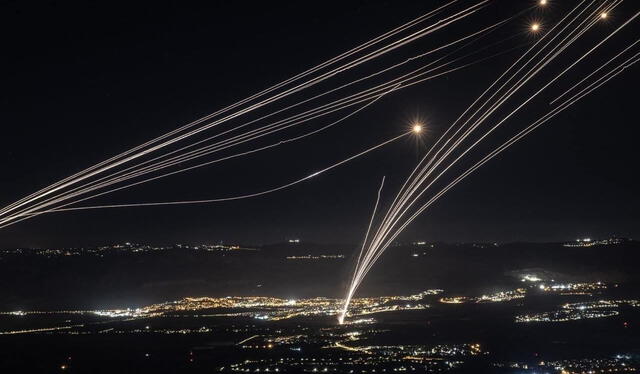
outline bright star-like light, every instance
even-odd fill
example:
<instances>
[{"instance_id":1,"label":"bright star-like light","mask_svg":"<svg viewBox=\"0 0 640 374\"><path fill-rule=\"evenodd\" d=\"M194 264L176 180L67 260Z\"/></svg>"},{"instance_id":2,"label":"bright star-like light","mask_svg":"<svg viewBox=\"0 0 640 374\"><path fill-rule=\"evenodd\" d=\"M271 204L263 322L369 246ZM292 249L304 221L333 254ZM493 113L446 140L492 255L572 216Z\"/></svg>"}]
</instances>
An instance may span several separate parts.
<instances>
[{"instance_id":1,"label":"bright star-like light","mask_svg":"<svg viewBox=\"0 0 640 374\"><path fill-rule=\"evenodd\" d=\"M531 31L536 32L540 30L540 24L538 23L533 23L531 26Z\"/></svg>"},{"instance_id":2,"label":"bright star-like light","mask_svg":"<svg viewBox=\"0 0 640 374\"><path fill-rule=\"evenodd\" d=\"M422 125L420 124L415 124L412 129L413 132L417 134L421 133L422 131Z\"/></svg>"},{"instance_id":3,"label":"bright star-like light","mask_svg":"<svg viewBox=\"0 0 640 374\"><path fill-rule=\"evenodd\" d=\"M606 19L608 17L608 13L604 12L600 14L600 18L602 19Z\"/></svg>"},{"instance_id":4,"label":"bright star-like light","mask_svg":"<svg viewBox=\"0 0 640 374\"><path fill-rule=\"evenodd\" d=\"M539 3L542 7L543 6L547 5L548 1L546 0L540 0Z\"/></svg>"}]
</instances>

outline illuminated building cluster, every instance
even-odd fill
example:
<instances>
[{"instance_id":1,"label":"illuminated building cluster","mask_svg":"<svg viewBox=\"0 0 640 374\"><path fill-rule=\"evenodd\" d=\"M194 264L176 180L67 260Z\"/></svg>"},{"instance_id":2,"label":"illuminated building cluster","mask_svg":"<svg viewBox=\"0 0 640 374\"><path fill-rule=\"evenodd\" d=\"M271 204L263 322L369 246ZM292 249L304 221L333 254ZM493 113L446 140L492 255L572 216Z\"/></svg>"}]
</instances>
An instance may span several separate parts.
<instances>
[{"instance_id":1,"label":"illuminated building cluster","mask_svg":"<svg viewBox=\"0 0 640 374\"><path fill-rule=\"evenodd\" d=\"M367 356L356 355L344 357L333 357L329 356L317 358L303 357L292 357L252 360L247 360L227 366L219 368L220 372L254 372L323 373L372 373L379 372L386 373L419 372L446 372L461 365L464 361L452 360L434 360L416 363L400 358L381 356Z\"/></svg>"},{"instance_id":2,"label":"illuminated building cluster","mask_svg":"<svg viewBox=\"0 0 640 374\"><path fill-rule=\"evenodd\" d=\"M237 372L338 372L342 373L385 372L445 372L464 364L464 359L484 353L479 344L440 344L431 346L423 345L403 345L381 346L350 347L338 342L326 347L321 355L304 355L299 347L291 347L286 345L301 343L298 339L291 341L285 341L284 352L293 351L299 354L284 354L280 357L254 360L245 360L219 369L220 371ZM256 349L272 350L276 348L276 344L263 341L252 345ZM337 334L325 332L322 337L329 340L335 338ZM338 355L335 349L341 350Z\"/></svg>"},{"instance_id":3,"label":"illuminated building cluster","mask_svg":"<svg viewBox=\"0 0 640 374\"><path fill-rule=\"evenodd\" d=\"M444 297L439 299L440 303L451 304L460 304L464 303L471 302L475 299L474 298L462 296L456 296L454 297Z\"/></svg>"},{"instance_id":4,"label":"illuminated building cluster","mask_svg":"<svg viewBox=\"0 0 640 374\"><path fill-rule=\"evenodd\" d=\"M343 300L328 298L288 299L272 297L194 297L137 308L106 310L17 311L1 313L16 319L39 315L60 314L64 320L70 320L66 326L8 331L3 334L88 335L123 337L134 335L147 336L152 339L164 334L169 339L190 335L195 339L214 340L223 352L234 352L211 367L211 372L246 373L250 372L315 373L399 373L404 372L427 373L454 371L474 362L486 362L490 365L519 372L566 374L627 373L636 372L636 362L623 355L616 358L592 358L537 362L493 362L486 346L490 346L489 342L463 341L457 340L418 344L397 341L393 323L379 322L366 314L390 311L412 310L429 307L422 302L431 295L438 299L444 290L434 289L404 296L388 296L354 299L350 317L341 326L332 319L300 319L288 322L264 323L257 320L280 321L300 316L335 316ZM556 322L605 317L621 314L619 307L640 307L640 300L630 299L602 300L564 303L557 311L537 314L517 316L515 322ZM530 289L520 288L476 297L441 298L446 301L462 303L467 302L476 304L500 302L523 298ZM198 360L198 356L219 355L218 348L203 346L190 353L188 360ZM86 320L76 321L86 315ZM233 317L216 319L211 317Z\"/></svg>"},{"instance_id":5,"label":"illuminated building cluster","mask_svg":"<svg viewBox=\"0 0 640 374\"><path fill-rule=\"evenodd\" d=\"M561 374L583 374L626 373L630 373L637 372L638 368L637 364L631 360L630 356L622 355L618 355L613 358L600 358L584 359L570 360L552 361L544 363L548 366L553 367L560 371Z\"/></svg>"},{"instance_id":6,"label":"illuminated building cluster","mask_svg":"<svg viewBox=\"0 0 640 374\"><path fill-rule=\"evenodd\" d=\"M613 357L584 358L565 360L542 361L535 363L517 362L495 363L495 367L527 370L525 371L534 373L539 372L545 372L561 374L594 374L617 373L635 373L638 369L638 362L631 355L619 354Z\"/></svg>"},{"instance_id":7,"label":"illuminated building cluster","mask_svg":"<svg viewBox=\"0 0 640 374\"><path fill-rule=\"evenodd\" d=\"M557 311L529 314L519 315L515 317L515 323L542 322L563 322L587 319L612 317L613 316L619 315L619 312L614 310L591 311L579 310L557 310Z\"/></svg>"},{"instance_id":8,"label":"illuminated building cluster","mask_svg":"<svg viewBox=\"0 0 640 374\"><path fill-rule=\"evenodd\" d=\"M9 255L28 255L43 256L47 258L51 258L63 256L93 256L104 257L105 255L127 253L155 253L175 249L211 252L222 252L243 250L246 251L257 251L257 249L244 247L237 245L224 245L220 244L210 245L209 244L195 245L176 244L171 246L156 246L132 243L128 243L86 248L60 248L30 249L20 248L0 250L0 254Z\"/></svg>"},{"instance_id":9,"label":"illuminated building cluster","mask_svg":"<svg viewBox=\"0 0 640 374\"><path fill-rule=\"evenodd\" d=\"M416 361L431 360L435 358L442 358L465 357L477 355L483 353L480 344L440 344L432 346L418 345L377 346L368 346L360 347L361 350L376 355L394 355L409 360Z\"/></svg>"},{"instance_id":10,"label":"illuminated building cluster","mask_svg":"<svg viewBox=\"0 0 640 374\"><path fill-rule=\"evenodd\" d=\"M519 323L528 322L562 322L586 319L612 317L620 314L618 308L624 305L635 307L640 307L640 300L601 300L597 301L592 301L563 304L562 309L556 311L533 314L528 314L516 316L515 321Z\"/></svg>"},{"instance_id":11,"label":"illuminated building cluster","mask_svg":"<svg viewBox=\"0 0 640 374\"><path fill-rule=\"evenodd\" d=\"M539 289L545 292L557 293L564 295L591 295L595 292L601 291L607 288L606 284L602 282L597 282L593 283L579 283L553 284L549 285L545 284L540 284Z\"/></svg>"},{"instance_id":12,"label":"illuminated building cluster","mask_svg":"<svg viewBox=\"0 0 640 374\"><path fill-rule=\"evenodd\" d=\"M294 256L287 256L286 259L289 260L314 260L333 259L343 259L346 257L342 254L326 255L312 255L308 254L310 255Z\"/></svg>"},{"instance_id":13,"label":"illuminated building cluster","mask_svg":"<svg viewBox=\"0 0 640 374\"><path fill-rule=\"evenodd\" d=\"M340 299L334 299L321 297L308 299L291 300L269 297L232 297L214 298L205 297L201 298L186 298L179 301L152 305L141 309L143 313L169 313L215 309L251 309L246 312L218 314L215 316L245 316L263 320L280 320L303 316L322 315L327 316L336 315L344 302ZM427 305L419 303L405 303L421 300L424 295L434 291L427 291L416 295L404 296L389 296L355 299L351 316L357 316L392 311L415 309L426 309Z\"/></svg>"},{"instance_id":14,"label":"illuminated building cluster","mask_svg":"<svg viewBox=\"0 0 640 374\"><path fill-rule=\"evenodd\" d=\"M564 304L563 307L564 309L573 310L583 310L606 309L619 308L620 306L625 305L633 307L640 307L640 300L628 299L622 299L620 300L604 300L584 302L570 303Z\"/></svg>"},{"instance_id":15,"label":"illuminated building cluster","mask_svg":"<svg viewBox=\"0 0 640 374\"><path fill-rule=\"evenodd\" d=\"M496 302L504 302L524 298L526 295L526 289L520 288L514 290L497 292L492 294L482 295L478 297L454 296L456 297L444 297L440 299L440 303L451 304L473 303Z\"/></svg>"},{"instance_id":16,"label":"illuminated building cluster","mask_svg":"<svg viewBox=\"0 0 640 374\"><path fill-rule=\"evenodd\" d=\"M568 247L587 247L596 246L613 245L622 244L628 241L628 239L618 238L612 237L614 238L602 239L598 240L589 238L584 238L576 239L576 241L563 244L563 246Z\"/></svg>"},{"instance_id":17,"label":"illuminated building cluster","mask_svg":"<svg viewBox=\"0 0 640 374\"><path fill-rule=\"evenodd\" d=\"M64 315L95 316L118 321L127 321L154 318L200 317L245 318L270 321L280 321L294 318L320 316L329 317L338 315L344 302L342 299L321 297L300 299L289 299L261 296L229 296L227 297L188 297L180 300L149 305L139 308L96 310L11 311L0 314L20 318L35 315ZM544 322L559 322L612 317L620 314L620 307L640 307L640 300L632 299L603 299L562 304L558 310L516 315L513 320L517 323ZM403 296L385 296L356 298L352 300L352 306L343 327L376 324L376 319L368 315L396 311L423 310L431 307L423 301L428 297L442 294L444 290L432 289L415 294ZM529 290L524 288L473 297L466 296L442 297L438 300L444 304L482 303L497 303L523 299ZM544 293L555 293L565 295L590 295L595 291L607 288L601 281L593 283L574 283L546 285L542 284L538 288ZM0 334L14 334L52 332L65 330L72 331L74 327L85 327L85 324L68 325L0 331ZM186 333L206 332L206 326L201 329L168 329L162 333ZM353 340L357 335L349 335L349 341Z\"/></svg>"},{"instance_id":18,"label":"illuminated building cluster","mask_svg":"<svg viewBox=\"0 0 640 374\"><path fill-rule=\"evenodd\" d=\"M262 359L246 359L218 369L222 372L326 372L356 373L369 372L443 372L459 366L467 359L480 354L486 354L478 343L419 345L370 345L364 344L377 335L385 333L390 330L370 328L356 328L343 324L314 329L298 326L287 330L279 329L249 336L235 344L241 349L252 353L254 358L256 351L260 352Z\"/></svg>"},{"instance_id":19,"label":"illuminated building cluster","mask_svg":"<svg viewBox=\"0 0 640 374\"><path fill-rule=\"evenodd\" d=\"M529 287L535 287L539 290L548 293L554 293L564 295L592 295L595 293L600 293L608 287L604 282L596 281L598 282L578 282L574 283L570 282L561 283L552 279L545 281L541 275L528 273L526 274L522 274L520 280L525 283L535 283Z\"/></svg>"},{"instance_id":20,"label":"illuminated building cluster","mask_svg":"<svg viewBox=\"0 0 640 374\"><path fill-rule=\"evenodd\" d=\"M279 321L296 317L317 316L333 316L338 314L343 304L343 300L339 299L319 297L306 299L285 299L273 297L252 296L246 297L201 297L197 298L189 297L176 301L154 304L140 308L115 309L111 310L73 311L62 310L58 311L22 311L0 312L0 315L24 316L32 314L63 314L96 315L102 317L125 320L145 318L164 317L181 313L187 313L191 316L198 317L248 317L263 320ZM354 299L349 316L354 317L393 311L414 310L427 309L428 305L421 302L425 296L438 294L443 291L435 289L408 296L385 296ZM373 318L355 318L348 324L365 324L374 322ZM236 310L231 312L215 313L215 309ZM1 333L21 333L15 331Z\"/></svg>"}]
</instances>

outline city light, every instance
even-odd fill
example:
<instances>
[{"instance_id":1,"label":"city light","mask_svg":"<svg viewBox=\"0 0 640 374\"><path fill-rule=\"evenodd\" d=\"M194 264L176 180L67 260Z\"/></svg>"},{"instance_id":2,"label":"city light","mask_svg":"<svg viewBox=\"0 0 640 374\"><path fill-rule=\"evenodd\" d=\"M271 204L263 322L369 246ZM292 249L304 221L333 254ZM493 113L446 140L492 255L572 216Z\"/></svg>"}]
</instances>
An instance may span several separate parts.
<instances>
[{"instance_id":1,"label":"city light","mask_svg":"<svg viewBox=\"0 0 640 374\"><path fill-rule=\"evenodd\" d=\"M535 275L527 274L525 274L522 278L521 280L524 282L538 282L542 280L542 279Z\"/></svg>"},{"instance_id":2,"label":"city light","mask_svg":"<svg viewBox=\"0 0 640 374\"><path fill-rule=\"evenodd\" d=\"M628 235L628 222L577 231L576 223L562 223L553 234L567 242L544 242L533 234L536 224L513 231L513 215L496 205L473 206L477 199L510 205L502 196L510 175L485 174L485 185L499 186L474 195L461 190L463 219L476 220L480 209L488 223L498 223L489 231L439 220L437 214L419 227L411 227L433 204L486 163L639 61L634 33L618 32L640 15L623 1L533 1L508 6L487 0L445 1L437 9L416 16L385 14L385 19L414 18L369 40L361 33L386 26L363 12L357 18L372 20L357 36L364 40L349 49L334 44L350 32L312 30L312 39L302 27L332 24L289 10L273 9L280 17L252 28L250 5L236 13L215 9L179 17L175 30L211 24L218 28L188 34L189 46L209 46L169 74L188 70L189 77L210 84L212 74L238 92L246 84L263 88L216 111L162 133L166 120L177 116L160 112L145 126L157 136L116 153L110 144L86 143L79 137L103 133L102 111L84 110L68 130L53 109L72 112L87 101L99 103L103 95L83 95L84 101L62 100L76 105L42 105L28 90L9 90L25 97L40 115L26 133L46 136L52 131L78 147L26 137L5 152L11 168L8 205L0 205L0 230L45 214L107 209L126 211L87 226L82 220L58 221L82 223L72 240L79 243L104 237L105 244L124 236L193 244L143 245L134 243L40 248L47 244L47 229L32 235L6 233L16 248L0 248L0 261L6 269L4 311L0 311L0 336L10 365L32 364L45 372L206 371L227 373L443 373L473 370L476 372L577 374L634 373L640 365L637 349L638 298L631 255L640 247L636 240L595 236L608 230ZM328 172L392 144L405 147L363 166L372 178L383 177L378 191L362 187L363 173L344 173L347 177L298 194L284 195L306 183L321 183ZM133 104L109 121L125 125L117 134L128 143L135 142L141 129L132 110L145 110L149 104L169 112L153 95L129 90L124 97ZM528 206L510 206L516 212L528 212L531 204L550 204L551 209L535 209L534 222L551 222L556 210L573 206L530 183L520 192ZM139 33L80 34L69 46L96 40L106 45L158 46L142 19ZM220 203L230 206L191 214L168 208L158 226L125 213L128 208ZM77 164L45 172L23 166L15 150L34 153L29 158L55 169L57 156L46 153L58 149L93 150L75 156L76 164L99 158L80 169ZM161 190L123 195L119 191L204 167L194 180L176 178ZM316 65L297 60L316 46L339 50L340 54ZM72 173L27 195L11 196L47 176L70 170ZM44 61L84 60L83 48L66 48ZM217 64L236 57L260 66L256 83L240 64ZM601 101L603 115L629 94L619 89ZM111 58L89 55L99 62L92 71L118 74L122 69L111 69ZM352 8L325 11L357 28ZM397 112L418 104L430 115L404 118ZM176 104L198 108L203 100L191 100L184 87ZM550 161L544 143L525 161ZM574 184L594 188L595 174L571 179ZM200 15L223 14L226 24L201 22ZM295 75L264 87L290 65ZM117 77L127 86L139 69L128 69ZM57 29L37 20L24 28L41 27L38 35ZM597 127L602 118L576 118L576 122ZM281 43L282 29L303 43ZM585 202L585 211L602 211L600 201ZM633 173L633 161L608 173ZM76 95L79 78L61 87ZM218 81L208 85L209 91L227 93ZM376 279L359 293L358 290L370 273ZM261 196L274 199L253 204L245 200ZM57 13L47 17L54 24L65 24ZM375 268L388 249L394 254ZM423 82L436 79L435 87L422 87ZM279 25L274 35L266 32L272 24ZM208 237L214 244L191 243ZM20 59L39 62L37 54ZM27 37L14 45L32 45ZM146 90L158 90L157 78ZM508 241L531 236L532 242ZM85 22L81 10L72 17ZM112 225L126 228L109 234ZM248 45L225 52L226 46Z\"/></svg>"}]
</instances>

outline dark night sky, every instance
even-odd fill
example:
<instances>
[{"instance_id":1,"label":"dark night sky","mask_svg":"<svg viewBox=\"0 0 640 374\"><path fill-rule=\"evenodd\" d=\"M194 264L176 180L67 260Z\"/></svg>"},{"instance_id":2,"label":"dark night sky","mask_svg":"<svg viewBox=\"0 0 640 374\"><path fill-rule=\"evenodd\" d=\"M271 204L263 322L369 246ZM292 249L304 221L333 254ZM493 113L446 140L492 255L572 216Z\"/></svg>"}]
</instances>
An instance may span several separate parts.
<instances>
[{"instance_id":1,"label":"dark night sky","mask_svg":"<svg viewBox=\"0 0 640 374\"><path fill-rule=\"evenodd\" d=\"M164 1L118 6L111 2L11 2L2 5L2 94L0 101L2 175L0 181L0 205L5 205L48 184L253 93L323 61L434 8L436 1L262 2L207 2L206 7ZM637 193L637 99L638 67L634 67L499 157L449 193L411 225L402 238L408 240L468 241L565 240L580 236L640 236L640 200ZM53 214L33 219L0 231L0 246L75 246L127 241L162 243L242 242L265 243L296 237L311 241L356 243L362 237L381 175L387 175L386 197L393 195L423 150L407 139L290 190L255 199L202 206L144 208ZM517 55L512 54L390 96L336 129L274 152L204 169L114 195L99 202L124 202L208 198L248 193L284 183L350 155L401 132L416 113L427 119L433 136L437 136ZM482 17L500 17L531 5L531 1L507 1ZM602 28L607 32L637 11L637 3L619 9ZM475 32L481 17L466 20L458 31ZM638 26L624 33L621 41L634 41ZM557 3L548 12L548 17L567 10Z\"/></svg>"}]
</instances>

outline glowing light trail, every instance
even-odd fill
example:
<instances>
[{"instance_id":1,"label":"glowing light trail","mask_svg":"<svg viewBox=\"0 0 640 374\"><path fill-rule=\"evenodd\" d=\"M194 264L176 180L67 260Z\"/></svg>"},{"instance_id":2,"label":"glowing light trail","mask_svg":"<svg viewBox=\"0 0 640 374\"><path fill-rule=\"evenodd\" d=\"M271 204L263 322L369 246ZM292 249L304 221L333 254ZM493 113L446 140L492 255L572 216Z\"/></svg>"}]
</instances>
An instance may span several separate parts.
<instances>
[{"instance_id":1,"label":"glowing light trail","mask_svg":"<svg viewBox=\"0 0 640 374\"><path fill-rule=\"evenodd\" d=\"M433 184L458 161L494 130L540 93L565 74L638 16L638 12L632 17L553 78L534 94L529 97L473 143L464 149L458 157L443 166L443 170L424 187L423 185L440 164L445 161L449 154L483 122L534 76L551 62L596 23L592 15L603 11L602 7L609 11L618 5L621 1L615 1L607 5L603 4L592 11L576 26L572 25L594 4L593 0L589 5L579 12L552 38L520 68L464 122L431 158L427 159L432 150L436 149L440 142L462 117L475 105L521 60L543 41L537 43L519 59L472 104L454 124L436 143L413 171L394 199L367 249L358 259L350 287L347 292L343 309L339 317L339 322L343 323L348 311L349 303L355 291L373 265L395 238L424 210L456 184L485 163L557 114L597 88L629 66L637 62L637 54L627 60L611 72L589 86L511 138L438 192L412 214L408 218L404 218L408 211ZM495 96L521 71L526 67L564 31L571 27L569 33L554 45L515 82L500 96ZM476 115L480 116L449 146L448 144ZM583 1L545 35L543 39L582 5ZM494 97L498 99L480 114L480 112ZM424 167L420 166L426 159L427 163ZM606 62L605 66L610 63L613 59ZM571 87L564 95L575 87ZM605 67L601 66L596 72ZM595 72L586 77L591 77Z\"/></svg>"},{"instance_id":2,"label":"glowing light trail","mask_svg":"<svg viewBox=\"0 0 640 374\"><path fill-rule=\"evenodd\" d=\"M380 186L378 190L376 200L368 226L366 232L361 249L359 253L358 258L356 262L359 263L364 252L367 241L377 210L386 177L383 176ZM355 273L354 276L355 278ZM353 278L352 281L353 283Z\"/></svg>"},{"instance_id":3,"label":"glowing light trail","mask_svg":"<svg viewBox=\"0 0 640 374\"><path fill-rule=\"evenodd\" d=\"M370 267L371 266L364 268L364 274L360 274L363 276L364 276ZM387 230L391 228L393 225L394 224L390 224L387 226L388 228ZM378 246L381 244L377 243L375 243L371 245L374 246ZM414 201L415 203L415 198L414 200L409 206L413 204ZM384 234L387 234L383 232L382 236L384 237ZM375 256L376 260L379 255L381 252L378 255L378 256ZM424 189L423 192L424 194ZM406 208L405 211L406 213ZM371 264L372 266L372 263Z\"/></svg>"},{"instance_id":4,"label":"glowing light trail","mask_svg":"<svg viewBox=\"0 0 640 374\"><path fill-rule=\"evenodd\" d=\"M396 204L399 197L402 196L401 199L406 199L406 188L412 188L419 179L413 177L420 167L420 166L429 156L434 149L439 146L441 140L445 139L450 131L455 128L458 122L497 84L522 60L540 43L558 26L556 25L546 34L519 58L471 104L453 124L438 140L430 149L412 172L406 182L400 189L401 193L397 195L391 205L393 207L400 206ZM579 8L576 7L563 18L558 24L559 25L569 17ZM395 209L390 209L382 220L387 221L389 214L395 214ZM455 132L453 136L448 139L441 148L444 148L460 130L460 129ZM430 166L432 158L425 167L425 169ZM488 99L494 98L495 94ZM410 186L406 185L411 181ZM504 87L504 83L500 88L500 89ZM424 173L423 170L420 174Z\"/></svg>"},{"instance_id":5,"label":"glowing light trail","mask_svg":"<svg viewBox=\"0 0 640 374\"><path fill-rule=\"evenodd\" d=\"M485 0L441 20L410 35L366 55L358 59L354 62L341 66L322 76L321 79L325 79L338 73L349 69L354 66L392 50L443 27L449 24L476 12L487 4L488 0ZM76 191L89 192L96 189L95 186L103 187L167 167L175 165L188 160L208 154L209 149L205 149L204 153L190 154L167 160L163 160L161 164L154 164L149 168L138 170L131 174L119 175L122 171L116 173L116 177L103 177L98 180L101 181L107 178L107 182L103 184L96 184L99 182L93 181L79 187L75 187L72 191ZM159 145L153 147L124 160L120 160L114 164L111 164L98 171L93 171L65 184L60 182L56 183L54 188L47 191L37 196L33 200L38 200L51 193L98 174L103 171L117 166L167 145L193 135L203 130L199 128L177 137ZM44 209L54 203L60 202L79 195L79 194L67 192L63 194L48 200L33 207L20 211L16 214L0 219L0 223L6 223L18 217L34 213L39 209ZM406 62L419 58L439 50L450 46L502 25L506 22L518 16L524 12L523 11L513 16L499 22L480 31L467 36L431 51L409 59ZM6 215L8 211L13 211L20 205L25 205L25 200L23 199L5 208L1 211ZM206 125L207 128L223 122L230 118L234 118L239 115L246 113L246 111L241 113L236 113ZM403 87L411 85L431 78L429 77L423 78L418 81L412 83L406 84L407 80L402 81ZM360 103L371 97L365 97L358 101L346 103L353 105ZM271 98L266 100L272 102L279 98ZM98 166L95 166L86 170L93 170ZM89 189L81 189L89 186L94 186ZM372 93L375 94L380 94L380 90ZM450 71L458 70L458 68L448 70ZM201 152L204 150L200 149L195 152ZM163 155L158 158L166 157L168 155ZM194 145L190 145L181 149L184 149ZM139 184L140 183L134 183L127 186ZM381 89L386 89L389 87L381 87ZM393 65L391 68L402 64ZM170 175L175 173L169 173L164 175ZM158 178L150 178L151 181ZM410 78L415 78L420 76L414 76ZM250 110L257 108L253 106ZM130 150L124 153L130 153ZM252 140L250 137L247 141ZM127 169L135 168L135 166ZM326 112L320 115L327 114Z\"/></svg>"},{"instance_id":6,"label":"glowing light trail","mask_svg":"<svg viewBox=\"0 0 640 374\"><path fill-rule=\"evenodd\" d=\"M371 246L374 248L382 244L378 240L388 234L388 230L390 230L406 212L426 190L426 187L422 192L415 196L411 202L407 202L408 197L404 197L397 206L395 210L390 210L392 213L391 217L380 227L385 227L372 242ZM459 145L461 141L469 135L479 124L482 119L486 118L486 116L480 120L479 120L469 129L463 134L462 138L455 142L439 160L433 165L431 165L431 161L435 160L441 150L445 149L444 146L437 152L420 174L414 181L424 181L429 175L445 158L454 149ZM415 193L422 182L421 182L416 185L408 192L404 195L411 195ZM462 128L462 127L449 139L453 139ZM397 210L404 206L405 206L404 210L400 212ZM501 86L502 89L511 78ZM496 106L489 109L491 110L495 110ZM516 72L517 73L522 70L524 66ZM518 83L522 82L522 79L518 82ZM474 115L483 107L481 107ZM565 27L566 29L570 24ZM466 121L463 125L466 125ZM490 99L493 98L494 94Z\"/></svg>"},{"instance_id":7,"label":"glowing light trail","mask_svg":"<svg viewBox=\"0 0 640 374\"><path fill-rule=\"evenodd\" d=\"M498 106L506 101L506 99L531 78L534 75L530 75L523 83L523 80L526 76L522 78L517 82L517 86L508 90L507 92L499 102L495 104L491 107L487 111L481 118L476 121L472 127L466 130L462 137L457 140L447 151L444 155L440 156L439 160L434 164L436 165L431 165L432 161L435 160L439 152L445 149L443 145L440 149L425 167L419 176L420 177L413 180L415 181L422 180L428 176L464 139L468 137L470 133L478 127L488 116L490 114L497 109ZM415 185L412 190L409 190L408 194L412 194L416 191L417 187ZM462 128L459 128L449 140L453 139ZM545 65L550 62L545 58L549 57L549 54L542 60L545 61ZM397 211L392 214L392 219L397 215ZM500 87L502 88L508 83L510 79ZM540 70L544 65L541 66L538 64L540 67L536 72ZM517 73L522 70L524 66L516 72ZM408 209L412 204L411 202L407 207ZM463 126L466 125L468 121L463 124ZM420 196L419 194L414 201ZM478 109L474 115L478 113ZM493 98L494 94L490 99ZM384 231L382 234L385 235ZM490 133L493 129L489 131ZM398 205L399 207L403 205ZM448 142L444 144L446 145Z\"/></svg>"},{"instance_id":8,"label":"glowing light trail","mask_svg":"<svg viewBox=\"0 0 640 374\"><path fill-rule=\"evenodd\" d=\"M480 167L503 151L558 114L610 80L619 74L625 69L640 61L640 52L594 82L567 101L527 127L494 150L455 179L435 195L405 222L387 241L384 248L388 247L391 243L414 219L451 188L457 184Z\"/></svg>"},{"instance_id":9,"label":"glowing light trail","mask_svg":"<svg viewBox=\"0 0 640 374\"><path fill-rule=\"evenodd\" d=\"M149 172L155 171L165 167L180 163L189 160L182 157L176 160L172 160L171 164L164 164L159 166L155 165L151 168L126 175L122 178L119 176L104 183L97 185L93 185L91 188L82 190L79 192L70 194L68 193L61 198L51 199L44 202L48 204L39 204L27 211L24 211L14 215L11 219L33 213L37 209L53 204L89 191L128 179L145 174ZM403 80L398 84L383 94L399 89L399 84L404 84L404 88L444 74L458 70L481 62L489 58L509 52L511 50L507 50L486 58L481 59L440 73L425 77L420 76L430 72L431 72L449 64L469 56L474 55L477 51L458 58L434 68L418 74L411 76L412 73L407 74L403 77L409 76L408 78ZM159 176L147 179L143 181L134 183L118 188L101 193L70 203L71 204L86 200L90 198L103 195L107 193L116 191L143 183L148 181L155 180L162 177L190 170L194 168L203 166L218 162L221 160L237 157L239 155L233 155L225 158L212 161L197 165L192 167L186 168ZM313 131L309 134L318 132L333 125L328 125L319 130ZM416 81L410 82L413 78L417 77L422 78ZM242 155L252 153L255 151L250 151L239 154ZM272 147L268 146L257 149L262 150ZM357 101L356 104L370 98L366 97L365 99ZM287 140L275 144L277 145L288 142ZM394 79L390 83L396 83L398 79ZM389 86L384 84L382 88L386 88ZM300 121L294 123L290 126L300 123ZM413 72L418 72L423 68L421 68ZM92 182L87 185L91 185L96 182ZM305 137L305 135L297 138ZM82 186L75 189L85 187ZM221 149L227 148L226 146ZM501 21L499 24L505 21ZM311 118L317 118L315 116Z\"/></svg>"},{"instance_id":10,"label":"glowing light trail","mask_svg":"<svg viewBox=\"0 0 640 374\"><path fill-rule=\"evenodd\" d=\"M181 132L229 110L286 85L352 55L393 36L424 20L428 19L456 1L448 3L439 8L384 35L353 49L345 54L341 55L284 82L242 101L242 104L234 104L202 119L193 122L162 136L152 140L73 175L51 185L0 210L0 214L5 214L32 201L36 200L75 183L81 181L162 148L244 114L325 80L379 56L394 50L421 37L466 17L474 13L490 0L484 0L455 14L389 44L355 60L324 73L306 82L288 89L283 92L196 129L159 144L152 146L151 145Z\"/></svg>"},{"instance_id":11,"label":"glowing light trail","mask_svg":"<svg viewBox=\"0 0 640 374\"><path fill-rule=\"evenodd\" d=\"M195 200L174 201L164 202L137 203L121 204L116 204L89 206L68 208L54 209L35 213L32 215L38 215L46 213L97 209L114 208L141 207L157 206L176 205L197 204L223 202L250 198L265 195L286 189L308 180L356 159L386 145L396 141L406 136L413 134L413 132L407 132L385 141L340 161L306 176L283 185L254 193L222 198ZM2 224L0 228L4 227Z\"/></svg>"}]
</instances>

